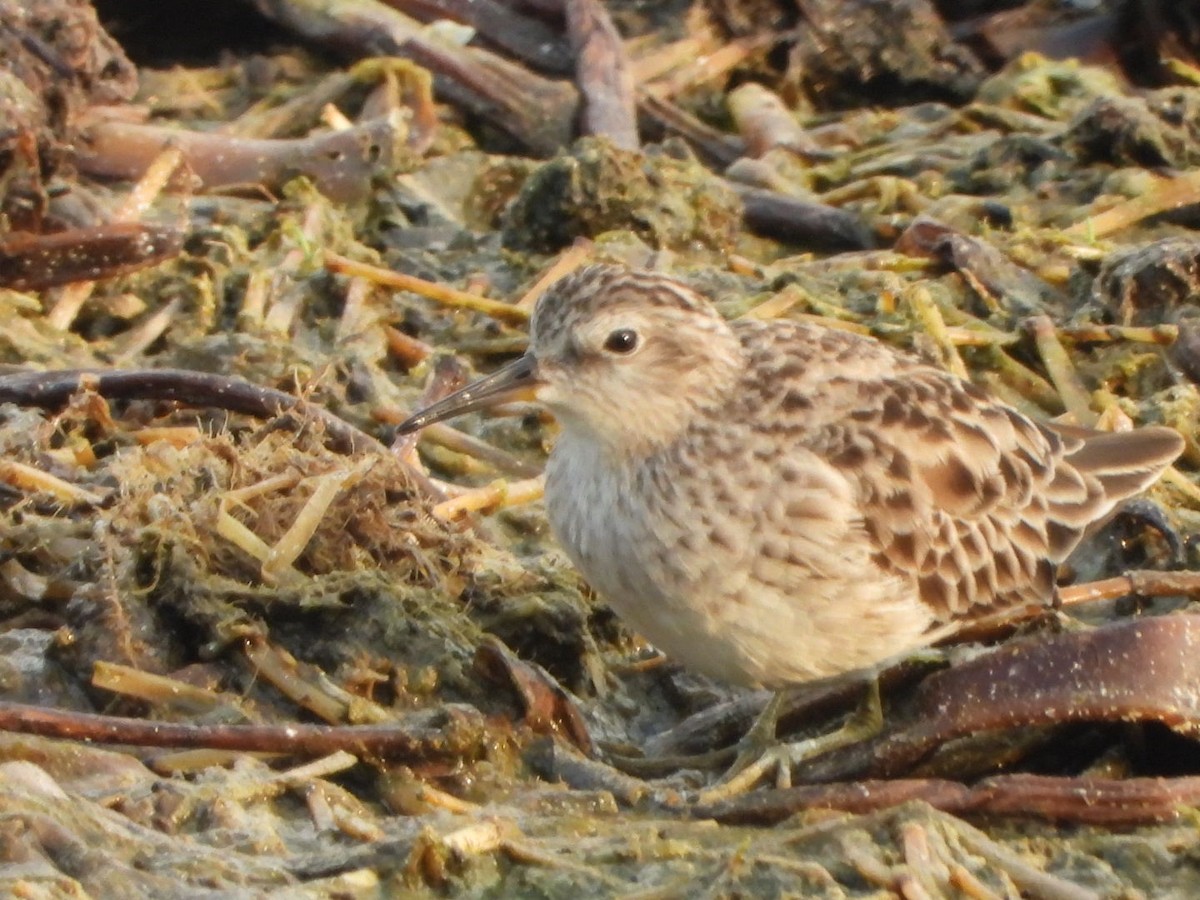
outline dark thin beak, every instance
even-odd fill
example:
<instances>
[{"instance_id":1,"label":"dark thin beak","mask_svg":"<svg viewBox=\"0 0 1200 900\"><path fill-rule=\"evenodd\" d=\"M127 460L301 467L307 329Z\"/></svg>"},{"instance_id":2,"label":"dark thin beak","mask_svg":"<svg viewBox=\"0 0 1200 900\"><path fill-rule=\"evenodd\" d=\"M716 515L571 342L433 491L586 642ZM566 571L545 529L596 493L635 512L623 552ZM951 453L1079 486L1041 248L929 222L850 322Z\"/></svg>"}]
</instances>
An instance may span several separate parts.
<instances>
[{"instance_id":1,"label":"dark thin beak","mask_svg":"<svg viewBox=\"0 0 1200 900\"><path fill-rule=\"evenodd\" d=\"M397 427L397 435L409 434L429 425L475 410L514 400L531 398L532 390L539 385L536 358L526 354L408 418Z\"/></svg>"}]
</instances>

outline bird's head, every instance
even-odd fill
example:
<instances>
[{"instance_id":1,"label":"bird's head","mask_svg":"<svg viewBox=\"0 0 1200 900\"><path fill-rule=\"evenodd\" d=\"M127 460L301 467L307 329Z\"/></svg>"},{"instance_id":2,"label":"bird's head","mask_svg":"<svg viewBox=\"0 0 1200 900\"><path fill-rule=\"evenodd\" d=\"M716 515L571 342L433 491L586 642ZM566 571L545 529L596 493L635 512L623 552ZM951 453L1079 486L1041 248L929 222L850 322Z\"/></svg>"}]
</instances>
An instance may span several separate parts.
<instances>
[{"instance_id":1,"label":"bird's head","mask_svg":"<svg viewBox=\"0 0 1200 900\"><path fill-rule=\"evenodd\" d=\"M551 410L567 433L620 453L645 453L674 439L701 409L719 406L729 395L743 364L740 342L710 302L689 288L664 276L610 265L591 265L556 282L540 299L532 318L529 350L523 356L408 419L399 429L404 433L465 412L524 396L536 399Z\"/></svg>"}]
</instances>

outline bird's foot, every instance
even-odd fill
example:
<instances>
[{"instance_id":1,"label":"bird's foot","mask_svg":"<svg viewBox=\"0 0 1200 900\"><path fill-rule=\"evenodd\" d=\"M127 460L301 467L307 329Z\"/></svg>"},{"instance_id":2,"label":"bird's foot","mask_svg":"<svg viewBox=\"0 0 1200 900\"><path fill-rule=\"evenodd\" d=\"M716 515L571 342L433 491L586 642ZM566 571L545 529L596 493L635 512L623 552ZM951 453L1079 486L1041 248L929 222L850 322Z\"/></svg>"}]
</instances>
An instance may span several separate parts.
<instances>
[{"instance_id":1,"label":"bird's foot","mask_svg":"<svg viewBox=\"0 0 1200 900\"><path fill-rule=\"evenodd\" d=\"M732 798L749 790L771 773L775 772L775 786L779 789L790 788L793 768L804 762L873 737L880 733L884 726L879 681L872 677L867 687L867 691L854 714L838 730L797 742L783 743L776 738L775 730L782 703L782 694L775 695L742 741L738 756L726 774L713 786L701 791L696 798L701 805L709 805Z\"/></svg>"}]
</instances>

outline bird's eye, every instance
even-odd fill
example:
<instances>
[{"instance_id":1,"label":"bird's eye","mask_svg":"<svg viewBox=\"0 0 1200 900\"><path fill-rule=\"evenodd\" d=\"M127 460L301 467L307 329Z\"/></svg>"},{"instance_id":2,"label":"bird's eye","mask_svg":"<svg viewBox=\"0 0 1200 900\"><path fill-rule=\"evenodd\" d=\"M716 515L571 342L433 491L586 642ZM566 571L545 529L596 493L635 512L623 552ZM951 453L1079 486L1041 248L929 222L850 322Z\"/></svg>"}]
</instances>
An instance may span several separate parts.
<instances>
[{"instance_id":1,"label":"bird's eye","mask_svg":"<svg viewBox=\"0 0 1200 900\"><path fill-rule=\"evenodd\" d=\"M631 329L623 328L612 331L607 337L603 345L605 350L612 353L626 355L636 350L639 344L639 336L637 332Z\"/></svg>"}]
</instances>

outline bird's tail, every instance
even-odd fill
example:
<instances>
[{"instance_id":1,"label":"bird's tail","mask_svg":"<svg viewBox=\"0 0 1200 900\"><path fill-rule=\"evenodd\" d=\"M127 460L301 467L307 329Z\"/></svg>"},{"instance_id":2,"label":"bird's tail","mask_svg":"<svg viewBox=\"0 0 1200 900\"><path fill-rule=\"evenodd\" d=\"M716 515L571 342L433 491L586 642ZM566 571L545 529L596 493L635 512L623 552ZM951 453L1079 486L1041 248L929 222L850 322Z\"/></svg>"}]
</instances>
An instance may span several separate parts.
<instances>
[{"instance_id":1,"label":"bird's tail","mask_svg":"<svg viewBox=\"0 0 1200 900\"><path fill-rule=\"evenodd\" d=\"M1125 432L1099 432L1058 425L1047 425L1048 429L1056 433L1064 442L1064 456L1046 493L1049 510L1051 556L1061 562L1074 548L1082 537L1102 526L1126 499L1148 488L1182 452L1185 445L1179 433L1167 427L1147 427Z\"/></svg>"}]
</instances>

